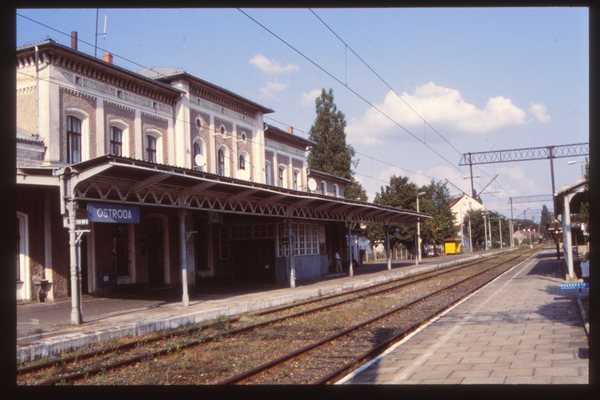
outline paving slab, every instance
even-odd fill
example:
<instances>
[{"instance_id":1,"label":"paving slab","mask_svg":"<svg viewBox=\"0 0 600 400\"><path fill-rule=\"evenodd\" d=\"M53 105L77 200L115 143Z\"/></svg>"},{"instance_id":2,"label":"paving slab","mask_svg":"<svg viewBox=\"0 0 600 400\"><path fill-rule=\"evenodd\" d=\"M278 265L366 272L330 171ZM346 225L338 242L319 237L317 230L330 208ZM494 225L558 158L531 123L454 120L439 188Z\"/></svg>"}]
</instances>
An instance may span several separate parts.
<instances>
[{"instance_id":1,"label":"paving slab","mask_svg":"<svg viewBox=\"0 0 600 400\"><path fill-rule=\"evenodd\" d=\"M562 260L556 260L554 251L546 250L515 267L447 312L394 346L379 357L345 377L337 384L416 384L420 385L439 384L575 384L579 385L589 383L589 346L585 329L577 303L579 292L560 290L560 284L564 282L564 267ZM381 361L390 358L403 361L397 372L378 375L379 366L388 364Z\"/></svg>"}]
</instances>

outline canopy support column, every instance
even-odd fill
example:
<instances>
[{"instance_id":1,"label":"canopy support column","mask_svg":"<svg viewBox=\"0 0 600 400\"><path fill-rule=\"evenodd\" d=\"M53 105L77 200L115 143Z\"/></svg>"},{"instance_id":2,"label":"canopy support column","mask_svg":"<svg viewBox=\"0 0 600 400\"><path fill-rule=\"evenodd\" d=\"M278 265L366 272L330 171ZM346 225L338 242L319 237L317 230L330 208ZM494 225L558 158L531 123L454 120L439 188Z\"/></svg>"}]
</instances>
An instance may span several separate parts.
<instances>
[{"instance_id":1,"label":"canopy support column","mask_svg":"<svg viewBox=\"0 0 600 400\"><path fill-rule=\"evenodd\" d=\"M387 266L388 270L391 270L391 253L390 249L389 230L389 225L385 225L386 237L387 258Z\"/></svg>"},{"instance_id":2,"label":"canopy support column","mask_svg":"<svg viewBox=\"0 0 600 400\"><path fill-rule=\"evenodd\" d=\"M182 208L178 210L180 230L181 260L181 274L183 294L182 295L182 303L184 307L189 307L189 299L187 277L187 269L186 246L186 241L185 222L186 210Z\"/></svg>"},{"instance_id":3,"label":"canopy support column","mask_svg":"<svg viewBox=\"0 0 600 400\"><path fill-rule=\"evenodd\" d=\"M67 205L69 224L70 265L71 285L71 302L72 306L71 315L71 325L79 325L83 322L81 310L81 293L79 269L79 261L77 244L78 242L76 226L76 211L78 207L77 201L69 200Z\"/></svg>"},{"instance_id":4,"label":"canopy support column","mask_svg":"<svg viewBox=\"0 0 600 400\"><path fill-rule=\"evenodd\" d=\"M352 225L350 221L348 221L348 239L347 241L348 245L349 265L349 276L352 277L354 276L353 271L352 247L353 243L352 244L351 227Z\"/></svg>"}]
</instances>

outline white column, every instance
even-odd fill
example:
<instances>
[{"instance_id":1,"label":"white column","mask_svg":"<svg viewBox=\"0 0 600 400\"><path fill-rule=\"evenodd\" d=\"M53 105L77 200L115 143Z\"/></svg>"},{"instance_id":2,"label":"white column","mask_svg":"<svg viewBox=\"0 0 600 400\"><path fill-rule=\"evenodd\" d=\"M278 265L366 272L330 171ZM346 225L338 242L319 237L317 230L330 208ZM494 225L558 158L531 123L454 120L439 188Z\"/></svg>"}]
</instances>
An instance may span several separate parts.
<instances>
[{"instance_id":1,"label":"white column","mask_svg":"<svg viewBox=\"0 0 600 400\"><path fill-rule=\"evenodd\" d=\"M76 220L76 211L79 205L73 200L69 200L68 205L69 230L70 260L71 290L71 303L72 307L71 314L71 325L80 325L83 321L81 311L80 294L80 289L78 271L78 258L77 243Z\"/></svg>"},{"instance_id":2,"label":"white column","mask_svg":"<svg viewBox=\"0 0 600 400\"><path fill-rule=\"evenodd\" d=\"M182 295L182 302L184 307L189 307L189 299L187 281L187 271L186 248L186 243L185 222L186 210L182 208L178 210L180 230L181 265L181 274L183 294Z\"/></svg>"},{"instance_id":3,"label":"white column","mask_svg":"<svg viewBox=\"0 0 600 400\"><path fill-rule=\"evenodd\" d=\"M104 102L101 98L97 98L96 111L96 144L97 152L96 156L100 156L108 153L105 147L106 139L104 111ZM124 154L128 157L130 157L130 154ZM90 125L90 132L92 127Z\"/></svg>"},{"instance_id":4,"label":"white column","mask_svg":"<svg viewBox=\"0 0 600 400\"><path fill-rule=\"evenodd\" d=\"M135 136L135 152L133 156L138 159L144 159L144 148L145 144L143 140L142 124L141 119L141 111L136 108L135 111L135 120L134 124Z\"/></svg>"},{"instance_id":5,"label":"white column","mask_svg":"<svg viewBox=\"0 0 600 400\"><path fill-rule=\"evenodd\" d=\"M386 238L387 258L387 267L391 272L391 254L390 250L389 231L389 226L387 225L385 225L386 234Z\"/></svg>"},{"instance_id":6,"label":"white column","mask_svg":"<svg viewBox=\"0 0 600 400\"><path fill-rule=\"evenodd\" d=\"M347 244L348 248L349 264L349 276L353 278L353 263L351 251L351 245L352 247L351 238L351 223L352 222L348 221L348 235Z\"/></svg>"},{"instance_id":7,"label":"white column","mask_svg":"<svg viewBox=\"0 0 600 400\"><path fill-rule=\"evenodd\" d=\"M53 278L52 254L51 225L51 217L50 196L49 192L45 192L44 201L44 235L45 273L45 278L48 282L46 288L48 300L54 300L54 291L52 286Z\"/></svg>"},{"instance_id":8,"label":"white column","mask_svg":"<svg viewBox=\"0 0 600 400\"><path fill-rule=\"evenodd\" d=\"M564 196L563 226L563 242L564 256L567 264L570 281L575 279L572 253L571 230L570 206L570 202L574 194L569 194Z\"/></svg>"}]
</instances>

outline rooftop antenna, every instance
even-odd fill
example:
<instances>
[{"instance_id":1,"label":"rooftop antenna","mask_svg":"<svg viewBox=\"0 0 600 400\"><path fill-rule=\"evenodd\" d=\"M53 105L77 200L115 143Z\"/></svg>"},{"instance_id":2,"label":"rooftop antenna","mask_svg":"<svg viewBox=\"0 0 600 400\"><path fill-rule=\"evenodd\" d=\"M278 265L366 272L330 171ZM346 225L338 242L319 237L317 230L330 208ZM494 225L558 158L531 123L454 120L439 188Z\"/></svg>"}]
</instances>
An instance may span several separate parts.
<instances>
[{"instance_id":1,"label":"rooftop antenna","mask_svg":"<svg viewBox=\"0 0 600 400\"><path fill-rule=\"evenodd\" d=\"M97 38L100 34L96 33L98 32L98 14L99 10L97 8L96 17L96 25L95 44L95 52L94 56L97 57ZM106 26L107 22L107 15L105 15L104 27L103 36L103 49L105 46Z\"/></svg>"}]
</instances>

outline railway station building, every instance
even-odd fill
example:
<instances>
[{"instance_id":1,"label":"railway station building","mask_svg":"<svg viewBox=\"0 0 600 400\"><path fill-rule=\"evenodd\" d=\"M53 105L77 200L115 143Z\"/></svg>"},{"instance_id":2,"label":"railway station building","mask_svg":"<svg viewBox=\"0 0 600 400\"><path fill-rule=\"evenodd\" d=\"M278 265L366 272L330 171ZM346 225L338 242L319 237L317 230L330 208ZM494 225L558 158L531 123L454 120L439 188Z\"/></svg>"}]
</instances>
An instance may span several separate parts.
<instances>
[{"instance_id":1,"label":"railway station building","mask_svg":"<svg viewBox=\"0 0 600 400\"><path fill-rule=\"evenodd\" d=\"M38 300L40 293L49 301L73 297L72 290L97 296L106 296L108 288L135 286L145 289L182 285L185 295L188 286L215 279L238 283L289 283L293 288L295 280L323 276L335 265L335 252L339 252L346 267L353 271L347 238L351 229L361 223L414 226L429 215L343 198L346 180L307 168L307 151L316 144L293 133L292 127L283 130L265 123L262 117L275 111L182 70L161 68L133 72L115 65L109 53L99 59L78 50L75 36L70 47L50 39L17 48L17 267L17 300L28 301Z\"/></svg>"}]
</instances>

